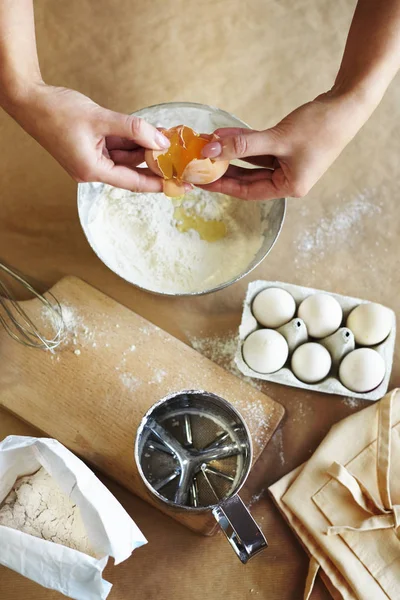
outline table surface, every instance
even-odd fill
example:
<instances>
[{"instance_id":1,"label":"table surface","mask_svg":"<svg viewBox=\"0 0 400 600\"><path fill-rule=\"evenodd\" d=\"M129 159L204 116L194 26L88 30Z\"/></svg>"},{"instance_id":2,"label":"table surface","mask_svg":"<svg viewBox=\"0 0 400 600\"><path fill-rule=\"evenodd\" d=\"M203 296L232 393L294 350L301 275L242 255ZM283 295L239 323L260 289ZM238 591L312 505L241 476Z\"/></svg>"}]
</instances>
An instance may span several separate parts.
<instances>
[{"instance_id":1,"label":"table surface","mask_svg":"<svg viewBox=\"0 0 400 600\"><path fill-rule=\"evenodd\" d=\"M211 333L221 338L221 348L227 348L240 320L242 300L248 283L253 278L277 279L383 302L399 313L399 181L400 120L395 121L400 100L400 79L396 79L373 117L306 198L290 201L284 229L271 255L250 277L223 291L209 296L186 299L159 298L137 290L110 272L96 257L87 244L77 219L76 186L58 165L5 114L0 114L0 137L3 148L0 170L0 257L49 286L68 273L80 277L188 343L194 343L223 363L227 353L206 342ZM114 0L70 0L66 2L36 1L39 52L45 81L78 89L109 108L126 112L160 102L186 100L216 105L232 112L256 128L269 127L294 108L330 87L339 63L355 1L305 0L251 0L206 0L197 3L184 0ZM302 597L308 559L266 494L265 487L308 458L332 424L367 403L264 383L262 390L287 407L286 419L253 471L244 497L269 539L269 549L242 568L221 534L207 539L190 532L113 483L105 481L145 533L150 543L117 568L109 566L104 574L114 585L109 600L144 598L161 600L242 599L297 600ZM1 600L52 600L60 596L0 567ZM34 428L0 411L0 439L10 434L36 435ZM400 384L399 348L397 344L391 387ZM319 581L312 599L326 600L330 597ZM253 495L264 490L258 501Z\"/></svg>"}]
</instances>

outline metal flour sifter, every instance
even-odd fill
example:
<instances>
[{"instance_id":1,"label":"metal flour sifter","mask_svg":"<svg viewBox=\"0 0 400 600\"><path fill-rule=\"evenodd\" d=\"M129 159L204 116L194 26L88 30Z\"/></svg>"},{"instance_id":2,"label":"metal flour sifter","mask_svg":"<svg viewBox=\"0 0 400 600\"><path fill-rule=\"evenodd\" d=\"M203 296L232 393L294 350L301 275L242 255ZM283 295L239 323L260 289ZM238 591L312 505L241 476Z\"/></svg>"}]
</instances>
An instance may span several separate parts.
<instances>
[{"instance_id":1,"label":"metal flour sifter","mask_svg":"<svg viewBox=\"0 0 400 600\"><path fill-rule=\"evenodd\" d=\"M135 448L135 458L139 472L150 493L159 501L176 510L187 512L211 511L240 560L245 563L268 545L262 532L237 494L246 480L252 464L252 444L248 428L237 410L226 400L209 392L194 390L185 390L167 396L151 407L142 420L137 433Z\"/></svg>"}]
</instances>

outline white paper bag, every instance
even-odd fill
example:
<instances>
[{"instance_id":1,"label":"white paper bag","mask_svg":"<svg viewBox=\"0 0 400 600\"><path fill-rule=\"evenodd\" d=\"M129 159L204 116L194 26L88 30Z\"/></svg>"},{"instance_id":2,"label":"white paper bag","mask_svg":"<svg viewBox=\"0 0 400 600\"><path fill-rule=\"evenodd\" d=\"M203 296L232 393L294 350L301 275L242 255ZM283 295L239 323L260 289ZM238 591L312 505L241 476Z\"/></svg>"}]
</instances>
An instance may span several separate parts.
<instances>
[{"instance_id":1,"label":"white paper bag","mask_svg":"<svg viewBox=\"0 0 400 600\"><path fill-rule=\"evenodd\" d=\"M0 526L0 563L42 585L48 588L56 590L75 600L102 600L107 598L112 586L102 579L102 573L110 556L114 557L116 564L126 560L134 550L147 542L137 526L117 500L86 465L59 442L53 439L37 438L18 436L8 436L0 445L0 504L8 495L18 477L32 474L42 467L54 478L60 488L80 510L89 540L101 558L97 559L71 548L35 537L11 528Z\"/></svg>"}]
</instances>

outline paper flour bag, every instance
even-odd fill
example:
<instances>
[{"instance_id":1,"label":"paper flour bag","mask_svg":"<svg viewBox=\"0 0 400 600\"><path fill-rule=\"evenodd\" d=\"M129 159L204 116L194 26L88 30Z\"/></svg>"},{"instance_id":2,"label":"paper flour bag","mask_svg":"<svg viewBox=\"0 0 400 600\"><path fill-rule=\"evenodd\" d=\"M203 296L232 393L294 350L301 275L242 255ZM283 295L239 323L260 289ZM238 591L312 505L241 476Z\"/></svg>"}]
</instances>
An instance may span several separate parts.
<instances>
[{"instance_id":1,"label":"paper flour bag","mask_svg":"<svg viewBox=\"0 0 400 600\"><path fill-rule=\"evenodd\" d=\"M111 555L117 564L126 560L135 549L145 544L146 540L130 517L116 499L85 464L55 439L9 436L0 445L0 563L42 585L47 588L54 589L75 600L102 600L107 598L112 586L102 579L102 573Z\"/></svg>"}]
</instances>

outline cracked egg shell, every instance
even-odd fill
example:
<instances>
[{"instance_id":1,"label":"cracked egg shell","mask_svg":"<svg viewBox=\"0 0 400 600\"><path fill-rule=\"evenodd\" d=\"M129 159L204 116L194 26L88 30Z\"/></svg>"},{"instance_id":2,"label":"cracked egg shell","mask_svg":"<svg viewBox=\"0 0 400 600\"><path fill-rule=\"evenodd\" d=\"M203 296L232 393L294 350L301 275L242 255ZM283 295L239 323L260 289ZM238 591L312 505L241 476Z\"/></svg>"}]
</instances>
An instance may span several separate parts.
<instances>
[{"instance_id":1,"label":"cracked egg shell","mask_svg":"<svg viewBox=\"0 0 400 600\"><path fill-rule=\"evenodd\" d=\"M169 139L171 144L168 149L159 151L145 150L145 161L150 170L167 181L171 181L171 185L164 185L164 194L171 196L184 195L183 181L194 185L203 185L211 183L222 177L228 168L229 161L220 161L202 157L202 150L207 143L220 139L214 134L198 134L187 126L182 125L166 130L162 130L163 134Z\"/></svg>"}]
</instances>

